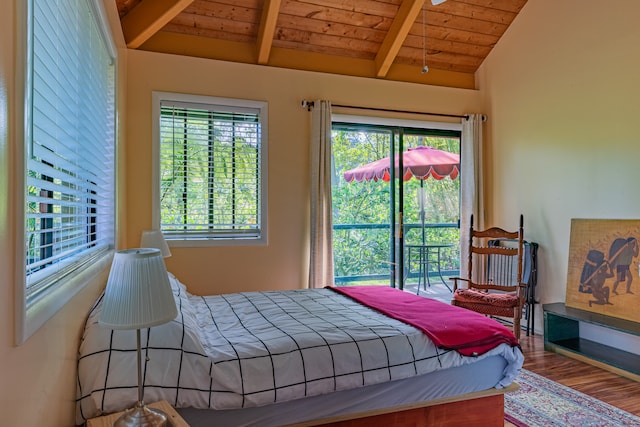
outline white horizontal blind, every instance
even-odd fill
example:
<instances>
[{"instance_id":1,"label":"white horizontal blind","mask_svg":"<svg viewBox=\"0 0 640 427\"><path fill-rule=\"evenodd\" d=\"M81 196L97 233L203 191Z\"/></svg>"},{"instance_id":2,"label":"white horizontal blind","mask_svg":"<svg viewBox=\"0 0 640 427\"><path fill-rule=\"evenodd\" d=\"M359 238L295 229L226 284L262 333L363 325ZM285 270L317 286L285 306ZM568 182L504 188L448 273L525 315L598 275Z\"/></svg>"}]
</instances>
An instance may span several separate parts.
<instances>
[{"instance_id":1,"label":"white horizontal blind","mask_svg":"<svg viewBox=\"0 0 640 427\"><path fill-rule=\"evenodd\" d=\"M29 126L26 141L27 164L26 191L26 262L27 294L30 299L64 276L85 265L114 246L114 62L88 0L32 0L31 15L32 38L30 71L31 109L27 118Z\"/></svg>"},{"instance_id":2,"label":"white horizontal blind","mask_svg":"<svg viewBox=\"0 0 640 427\"><path fill-rule=\"evenodd\" d=\"M259 238L262 232L261 201L261 158L262 154L260 109L237 106L215 105L169 101L160 101L160 227L168 238L192 239L205 238Z\"/></svg>"}]
</instances>

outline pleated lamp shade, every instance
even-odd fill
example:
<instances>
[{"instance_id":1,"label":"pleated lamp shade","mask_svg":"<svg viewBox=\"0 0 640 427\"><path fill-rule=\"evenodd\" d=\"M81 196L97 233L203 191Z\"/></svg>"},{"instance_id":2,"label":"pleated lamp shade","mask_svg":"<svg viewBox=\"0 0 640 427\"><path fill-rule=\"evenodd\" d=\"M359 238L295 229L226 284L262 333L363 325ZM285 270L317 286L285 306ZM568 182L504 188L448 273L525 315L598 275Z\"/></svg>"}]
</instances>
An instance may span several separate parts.
<instances>
[{"instance_id":1,"label":"pleated lamp shade","mask_svg":"<svg viewBox=\"0 0 640 427\"><path fill-rule=\"evenodd\" d=\"M163 257L170 257L171 253L167 243L164 238L163 233L159 230L145 230L142 234L140 246L144 248L156 248L160 249Z\"/></svg>"},{"instance_id":2,"label":"pleated lamp shade","mask_svg":"<svg viewBox=\"0 0 640 427\"><path fill-rule=\"evenodd\" d=\"M139 329L159 325L173 320L178 314L163 258L160 250L155 248L139 248L120 251L115 254L108 279L104 297L102 310L99 319L99 323L112 329Z\"/></svg>"}]
</instances>

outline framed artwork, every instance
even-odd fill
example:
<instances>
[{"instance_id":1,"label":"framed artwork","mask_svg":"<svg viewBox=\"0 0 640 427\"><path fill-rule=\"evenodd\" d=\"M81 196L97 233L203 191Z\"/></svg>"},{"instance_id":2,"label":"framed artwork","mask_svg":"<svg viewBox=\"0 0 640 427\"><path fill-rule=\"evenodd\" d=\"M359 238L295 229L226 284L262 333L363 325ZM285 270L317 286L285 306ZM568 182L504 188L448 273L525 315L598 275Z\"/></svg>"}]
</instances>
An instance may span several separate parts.
<instances>
[{"instance_id":1,"label":"framed artwork","mask_svg":"<svg viewBox=\"0 0 640 427\"><path fill-rule=\"evenodd\" d=\"M640 322L640 260L639 256L640 220L578 219L572 219L566 292L566 306L633 321Z\"/></svg>"}]
</instances>

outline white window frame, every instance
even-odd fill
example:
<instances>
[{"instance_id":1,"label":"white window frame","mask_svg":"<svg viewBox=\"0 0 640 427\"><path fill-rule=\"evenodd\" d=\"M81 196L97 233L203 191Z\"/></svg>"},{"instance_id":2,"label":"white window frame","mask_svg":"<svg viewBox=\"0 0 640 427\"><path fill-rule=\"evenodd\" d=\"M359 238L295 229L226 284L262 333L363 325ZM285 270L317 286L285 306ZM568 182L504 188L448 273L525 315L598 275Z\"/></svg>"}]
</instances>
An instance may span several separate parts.
<instances>
[{"instance_id":1,"label":"white window frame","mask_svg":"<svg viewBox=\"0 0 640 427\"><path fill-rule=\"evenodd\" d=\"M30 70L32 58L30 54L31 28L30 8L34 6L31 1L17 1L16 6L17 22L21 22L16 33L16 63L15 134L14 169L10 172L15 185L16 238L15 276L16 280L15 305L15 331L14 340L16 345L22 344L79 292L107 269L110 265L113 254L115 234L111 238L109 248L81 265L64 273L58 273L56 281L39 291L27 292L26 259L26 201L27 161L28 151L25 145L31 136L32 107ZM109 28L106 13L100 0L87 0L109 54L114 60L114 87L117 87L117 56ZM116 151L116 130L115 111L113 111L114 159ZM115 174L113 184L113 219L115 216ZM114 90L113 106L117 105L116 95ZM115 218L113 223L115 229Z\"/></svg>"},{"instance_id":2,"label":"white window frame","mask_svg":"<svg viewBox=\"0 0 640 427\"><path fill-rule=\"evenodd\" d=\"M195 104L212 105L258 109L259 113L261 130L260 135L261 152L260 167L260 198L259 215L261 219L260 234L255 237L233 237L203 236L193 237L179 236L173 237L165 232L165 237L170 247L200 247L223 246L252 246L268 244L268 205L267 201L268 189L268 103L263 101L249 100L167 92L152 91L152 180L153 184L152 193L153 202L152 223L152 229L160 229L161 223L160 188L161 184L160 173L160 118L161 102L166 101Z\"/></svg>"}]
</instances>

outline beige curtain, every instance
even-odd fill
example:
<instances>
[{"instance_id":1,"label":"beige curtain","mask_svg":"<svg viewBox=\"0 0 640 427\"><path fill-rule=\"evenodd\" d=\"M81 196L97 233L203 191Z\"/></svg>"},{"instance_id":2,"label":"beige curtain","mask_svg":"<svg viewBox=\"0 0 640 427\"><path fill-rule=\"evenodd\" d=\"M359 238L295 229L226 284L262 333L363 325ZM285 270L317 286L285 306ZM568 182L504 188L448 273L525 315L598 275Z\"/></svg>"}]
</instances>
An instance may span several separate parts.
<instances>
[{"instance_id":1,"label":"beige curtain","mask_svg":"<svg viewBox=\"0 0 640 427\"><path fill-rule=\"evenodd\" d=\"M461 161L461 199L460 212L461 216L460 233L461 250L460 257L461 261L460 270L460 277L468 277L468 249L470 218L472 213L474 217L474 228L484 229L484 219L483 168L483 124L485 117L481 114L469 114L462 122Z\"/></svg>"},{"instance_id":2,"label":"beige curtain","mask_svg":"<svg viewBox=\"0 0 640 427\"><path fill-rule=\"evenodd\" d=\"M331 157L331 103L327 101L315 101L312 113L310 162L311 181L310 232L310 251L309 288L318 288L334 285L334 273L332 227L332 205L331 182L332 170Z\"/></svg>"}]
</instances>

